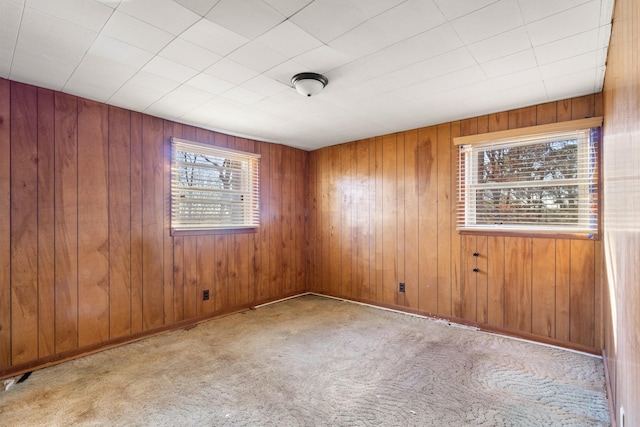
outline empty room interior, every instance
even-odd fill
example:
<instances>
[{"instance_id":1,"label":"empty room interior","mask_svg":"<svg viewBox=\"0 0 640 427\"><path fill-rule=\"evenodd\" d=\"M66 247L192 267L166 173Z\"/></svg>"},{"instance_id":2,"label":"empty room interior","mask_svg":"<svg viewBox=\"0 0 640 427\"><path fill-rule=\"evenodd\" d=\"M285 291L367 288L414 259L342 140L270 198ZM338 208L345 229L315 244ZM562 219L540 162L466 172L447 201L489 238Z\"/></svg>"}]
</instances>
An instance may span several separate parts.
<instances>
[{"instance_id":1,"label":"empty room interior","mask_svg":"<svg viewBox=\"0 0 640 427\"><path fill-rule=\"evenodd\" d=\"M640 426L640 8L636 0L0 0L0 382L0 425L70 425L583 425Z\"/></svg>"}]
</instances>

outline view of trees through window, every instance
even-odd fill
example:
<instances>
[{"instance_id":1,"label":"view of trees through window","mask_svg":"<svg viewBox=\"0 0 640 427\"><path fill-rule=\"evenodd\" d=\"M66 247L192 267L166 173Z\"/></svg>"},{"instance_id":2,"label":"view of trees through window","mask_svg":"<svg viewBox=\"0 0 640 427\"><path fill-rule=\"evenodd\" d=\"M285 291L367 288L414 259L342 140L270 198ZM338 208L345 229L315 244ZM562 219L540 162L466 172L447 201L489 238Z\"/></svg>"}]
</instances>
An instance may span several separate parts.
<instances>
[{"instance_id":1,"label":"view of trees through window","mask_svg":"<svg viewBox=\"0 0 640 427\"><path fill-rule=\"evenodd\" d=\"M242 219L244 210L245 195L248 183L248 172L241 161L213 155L197 153L181 150L175 150L174 171L177 177L177 204L175 213L180 217L181 221L193 224L227 225Z\"/></svg>"},{"instance_id":2,"label":"view of trees through window","mask_svg":"<svg viewBox=\"0 0 640 427\"><path fill-rule=\"evenodd\" d=\"M478 150L476 160L477 181L476 194L476 224L531 223L577 223L579 219L579 205L580 189L577 181L579 170L579 145L577 139L562 140Z\"/></svg>"}]
</instances>

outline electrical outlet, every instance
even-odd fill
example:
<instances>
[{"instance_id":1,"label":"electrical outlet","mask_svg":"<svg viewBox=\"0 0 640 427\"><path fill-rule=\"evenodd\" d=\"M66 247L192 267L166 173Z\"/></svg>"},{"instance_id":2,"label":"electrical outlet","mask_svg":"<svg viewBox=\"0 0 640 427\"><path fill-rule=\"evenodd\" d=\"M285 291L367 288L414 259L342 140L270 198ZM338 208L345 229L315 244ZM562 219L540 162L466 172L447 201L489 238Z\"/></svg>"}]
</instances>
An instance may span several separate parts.
<instances>
[{"instance_id":1,"label":"electrical outlet","mask_svg":"<svg viewBox=\"0 0 640 427\"><path fill-rule=\"evenodd\" d=\"M209 290L203 290L203 301L209 300L210 296Z\"/></svg>"},{"instance_id":2,"label":"electrical outlet","mask_svg":"<svg viewBox=\"0 0 640 427\"><path fill-rule=\"evenodd\" d=\"M405 283L401 282L399 284L399 292L405 292Z\"/></svg>"}]
</instances>

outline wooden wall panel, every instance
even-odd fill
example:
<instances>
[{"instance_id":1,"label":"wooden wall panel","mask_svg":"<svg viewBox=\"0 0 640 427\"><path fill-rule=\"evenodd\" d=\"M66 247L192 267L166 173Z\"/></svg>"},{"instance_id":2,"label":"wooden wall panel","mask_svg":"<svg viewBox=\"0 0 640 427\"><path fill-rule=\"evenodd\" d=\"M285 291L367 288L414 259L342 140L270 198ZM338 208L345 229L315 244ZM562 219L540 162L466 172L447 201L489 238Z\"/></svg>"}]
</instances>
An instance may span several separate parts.
<instances>
[{"instance_id":1,"label":"wooden wall panel","mask_svg":"<svg viewBox=\"0 0 640 427\"><path fill-rule=\"evenodd\" d=\"M142 283L142 304L143 331L163 326L164 318L164 270L163 266L164 252L163 236L164 232L164 202L163 167L164 153L163 120L149 116L143 115L142 149L142 201L143 243L142 264L143 268Z\"/></svg>"},{"instance_id":2,"label":"wooden wall panel","mask_svg":"<svg viewBox=\"0 0 640 427\"><path fill-rule=\"evenodd\" d=\"M405 230L404 243L404 279L406 290L404 305L408 307L419 308L419 265L420 261L419 246L419 198L420 192L418 176L419 171L418 140L418 130L406 132L404 143L404 166L400 165L401 170L404 170L404 226Z\"/></svg>"},{"instance_id":3,"label":"wooden wall panel","mask_svg":"<svg viewBox=\"0 0 640 427\"><path fill-rule=\"evenodd\" d=\"M164 120L53 91L0 79L0 378L52 362L84 354L90 350L150 334L307 290L307 214L309 153L292 148L233 137ZM261 154L261 227L254 232L171 236L169 218L170 138L175 136ZM202 301L202 290L210 289L210 300Z\"/></svg>"},{"instance_id":4,"label":"wooden wall panel","mask_svg":"<svg viewBox=\"0 0 640 427\"><path fill-rule=\"evenodd\" d=\"M10 186L11 166L10 157L11 133L11 90L9 81L0 78L0 370L11 366L11 272L11 206L10 199L11 193Z\"/></svg>"},{"instance_id":5,"label":"wooden wall panel","mask_svg":"<svg viewBox=\"0 0 640 427\"><path fill-rule=\"evenodd\" d=\"M556 293L555 272L556 247L554 239L546 239L536 238L532 240L532 277L531 281L532 293L532 332L537 335L551 337L555 337L555 321L556 315L555 311Z\"/></svg>"},{"instance_id":6,"label":"wooden wall panel","mask_svg":"<svg viewBox=\"0 0 640 427\"><path fill-rule=\"evenodd\" d=\"M395 304L397 301L397 290L398 284L397 275L398 271L397 250L397 219L398 215L397 198L397 166L396 162L397 150L397 145L396 134L385 136L382 141L382 262L382 290L381 301L388 304ZM337 156L342 157L338 152Z\"/></svg>"},{"instance_id":7,"label":"wooden wall panel","mask_svg":"<svg viewBox=\"0 0 640 427\"><path fill-rule=\"evenodd\" d=\"M55 99L55 233L55 321L56 353L75 350L78 346L78 241L77 158L77 121L78 117L77 98L56 92Z\"/></svg>"},{"instance_id":8,"label":"wooden wall panel","mask_svg":"<svg viewBox=\"0 0 640 427\"><path fill-rule=\"evenodd\" d=\"M311 218L316 218L313 232L317 237L317 252L310 260L310 271L318 271L316 291L410 311L440 316L516 335L594 352L599 348L597 320L599 303L596 269L597 255L593 241L510 235L459 235L455 225L457 193L458 149L451 143L454 137L555 122L598 111L602 99L595 95L543 104L334 146L313 152L310 193ZM365 264L369 266L368 285L362 273ZM398 281L406 284L405 294L398 292ZM368 238L369 247L361 247L362 240ZM356 290L347 284L350 277ZM355 203L358 207L357 214L352 211ZM363 227L370 233L364 237ZM355 150L356 160L350 160Z\"/></svg>"},{"instance_id":9,"label":"wooden wall panel","mask_svg":"<svg viewBox=\"0 0 640 427\"><path fill-rule=\"evenodd\" d=\"M109 255L109 315L110 337L114 338L129 335L131 331L131 207L131 115L129 111L109 106L108 152L109 154L108 171Z\"/></svg>"},{"instance_id":10,"label":"wooden wall panel","mask_svg":"<svg viewBox=\"0 0 640 427\"><path fill-rule=\"evenodd\" d=\"M38 244L37 225L38 179L37 158L38 154L37 135L37 88L21 84L11 84L11 196L10 211L11 228L10 232L11 240L11 308L12 350L11 359L14 364L38 358L38 327L37 250Z\"/></svg>"},{"instance_id":11,"label":"wooden wall panel","mask_svg":"<svg viewBox=\"0 0 640 427\"><path fill-rule=\"evenodd\" d=\"M55 279L54 275L55 267L55 215L55 195L54 188L55 184L54 151L55 147L54 132L55 125L54 118L54 92L46 89L38 88L38 257L38 310L39 336L38 357L47 357L55 354Z\"/></svg>"},{"instance_id":12,"label":"wooden wall panel","mask_svg":"<svg viewBox=\"0 0 640 427\"><path fill-rule=\"evenodd\" d=\"M429 127L418 130L418 184L419 198L418 221L418 234L420 238L418 244L419 266L419 309L433 313L437 312L438 299L437 278L437 217L438 213L437 204L438 188L437 184L438 170L437 152L438 142L438 127Z\"/></svg>"},{"instance_id":13,"label":"wooden wall panel","mask_svg":"<svg viewBox=\"0 0 640 427\"><path fill-rule=\"evenodd\" d=\"M446 315L451 315L451 295L452 265L451 260L452 236L451 231L454 226L454 221L450 214L456 193L451 191L453 179L452 180L451 160L457 153L455 148L451 146L450 126L446 124L437 127L438 142L437 149L437 236L437 287L438 291L437 300L437 312Z\"/></svg>"},{"instance_id":14,"label":"wooden wall panel","mask_svg":"<svg viewBox=\"0 0 640 427\"><path fill-rule=\"evenodd\" d=\"M108 109L107 105L81 99L78 103L78 176L83 178L78 179L78 344L81 348L109 340L109 197L108 180L109 176Z\"/></svg>"},{"instance_id":15,"label":"wooden wall panel","mask_svg":"<svg viewBox=\"0 0 640 427\"><path fill-rule=\"evenodd\" d=\"M131 112L131 156L130 160L131 170L130 192L131 204L131 268L130 272L131 282L131 333L140 333L143 329L143 247L143 199L142 146L142 132L143 114Z\"/></svg>"}]
</instances>

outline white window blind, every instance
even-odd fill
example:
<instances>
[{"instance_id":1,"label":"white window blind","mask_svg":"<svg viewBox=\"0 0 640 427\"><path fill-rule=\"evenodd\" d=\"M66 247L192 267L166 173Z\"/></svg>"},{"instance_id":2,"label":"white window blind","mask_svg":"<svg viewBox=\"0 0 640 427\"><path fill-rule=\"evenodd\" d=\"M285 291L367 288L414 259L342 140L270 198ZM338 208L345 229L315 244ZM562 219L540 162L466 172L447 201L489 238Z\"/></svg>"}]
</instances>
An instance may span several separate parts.
<instances>
[{"instance_id":1,"label":"white window blind","mask_svg":"<svg viewBox=\"0 0 640 427\"><path fill-rule=\"evenodd\" d=\"M171 199L171 226L173 231L198 231L223 229L254 228L259 226L259 155L172 138Z\"/></svg>"},{"instance_id":2,"label":"white window blind","mask_svg":"<svg viewBox=\"0 0 640 427\"><path fill-rule=\"evenodd\" d=\"M460 145L458 190L457 228L461 230L512 231L555 233L573 233L596 234L598 225L598 153L599 127L576 130L556 132L491 141L473 144Z\"/></svg>"}]
</instances>

